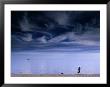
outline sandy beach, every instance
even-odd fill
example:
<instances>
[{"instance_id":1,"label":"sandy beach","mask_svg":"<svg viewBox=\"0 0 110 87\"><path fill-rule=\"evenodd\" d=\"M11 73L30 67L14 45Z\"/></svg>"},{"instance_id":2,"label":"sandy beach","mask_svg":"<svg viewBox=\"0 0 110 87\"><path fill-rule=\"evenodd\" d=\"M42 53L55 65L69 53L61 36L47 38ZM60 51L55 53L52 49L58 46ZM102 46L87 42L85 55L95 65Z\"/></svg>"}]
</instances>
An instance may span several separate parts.
<instances>
[{"instance_id":1,"label":"sandy beach","mask_svg":"<svg viewBox=\"0 0 110 87\"><path fill-rule=\"evenodd\" d=\"M36 74L11 74L12 77L100 77L100 74L64 74L66 75L58 74L38 74L40 75Z\"/></svg>"}]
</instances>

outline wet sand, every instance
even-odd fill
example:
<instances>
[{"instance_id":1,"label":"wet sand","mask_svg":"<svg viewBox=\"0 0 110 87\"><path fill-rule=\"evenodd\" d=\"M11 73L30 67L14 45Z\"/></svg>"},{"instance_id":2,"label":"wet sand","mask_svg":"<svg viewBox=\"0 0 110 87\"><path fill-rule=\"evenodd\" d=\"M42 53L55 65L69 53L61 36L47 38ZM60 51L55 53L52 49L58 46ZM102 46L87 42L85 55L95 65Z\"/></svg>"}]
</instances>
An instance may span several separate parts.
<instances>
[{"instance_id":1,"label":"wet sand","mask_svg":"<svg viewBox=\"0 0 110 87\"><path fill-rule=\"evenodd\" d=\"M62 74L64 75L60 74L38 74L40 75L36 74L11 74L12 77L100 77L100 74L64 74L66 75Z\"/></svg>"}]
</instances>

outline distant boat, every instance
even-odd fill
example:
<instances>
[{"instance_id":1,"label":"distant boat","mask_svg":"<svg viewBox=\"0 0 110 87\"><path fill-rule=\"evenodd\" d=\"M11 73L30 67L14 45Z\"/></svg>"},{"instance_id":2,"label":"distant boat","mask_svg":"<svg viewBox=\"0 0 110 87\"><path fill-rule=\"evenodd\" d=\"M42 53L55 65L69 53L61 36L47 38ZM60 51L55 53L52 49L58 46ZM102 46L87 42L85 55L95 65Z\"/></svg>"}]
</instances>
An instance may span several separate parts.
<instances>
[{"instance_id":1,"label":"distant boat","mask_svg":"<svg viewBox=\"0 0 110 87\"><path fill-rule=\"evenodd\" d=\"M30 60L28 57L26 60Z\"/></svg>"}]
</instances>

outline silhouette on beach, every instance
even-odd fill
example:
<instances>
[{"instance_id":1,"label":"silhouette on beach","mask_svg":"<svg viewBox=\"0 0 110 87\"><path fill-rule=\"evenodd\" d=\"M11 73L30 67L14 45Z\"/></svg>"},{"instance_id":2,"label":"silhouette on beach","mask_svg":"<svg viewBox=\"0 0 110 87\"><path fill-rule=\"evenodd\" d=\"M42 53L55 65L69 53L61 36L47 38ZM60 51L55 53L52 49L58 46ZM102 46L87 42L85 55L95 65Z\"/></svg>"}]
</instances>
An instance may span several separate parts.
<instances>
[{"instance_id":1,"label":"silhouette on beach","mask_svg":"<svg viewBox=\"0 0 110 87\"><path fill-rule=\"evenodd\" d=\"M78 72L76 73L80 73L80 67L78 67Z\"/></svg>"},{"instance_id":2,"label":"silhouette on beach","mask_svg":"<svg viewBox=\"0 0 110 87\"><path fill-rule=\"evenodd\" d=\"M60 73L63 74L65 73Z\"/></svg>"}]
</instances>

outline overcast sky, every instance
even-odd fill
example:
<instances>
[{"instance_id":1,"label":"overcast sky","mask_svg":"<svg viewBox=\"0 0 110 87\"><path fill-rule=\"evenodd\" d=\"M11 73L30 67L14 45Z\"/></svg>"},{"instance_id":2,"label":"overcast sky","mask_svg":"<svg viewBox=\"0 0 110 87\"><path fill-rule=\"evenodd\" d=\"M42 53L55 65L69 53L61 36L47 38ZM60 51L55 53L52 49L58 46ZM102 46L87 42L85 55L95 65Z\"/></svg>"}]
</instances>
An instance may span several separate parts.
<instances>
[{"instance_id":1,"label":"overcast sky","mask_svg":"<svg viewBox=\"0 0 110 87\"><path fill-rule=\"evenodd\" d=\"M11 19L12 44L12 49L16 49L19 48L20 50L27 49L31 50L34 49L44 48L67 47L67 48L71 46L72 46L72 48L77 45L79 46L79 48L83 46L84 47L88 47L90 48L94 46L94 47L99 48L100 42L100 12L98 11L12 11L11 14Z\"/></svg>"}]
</instances>

